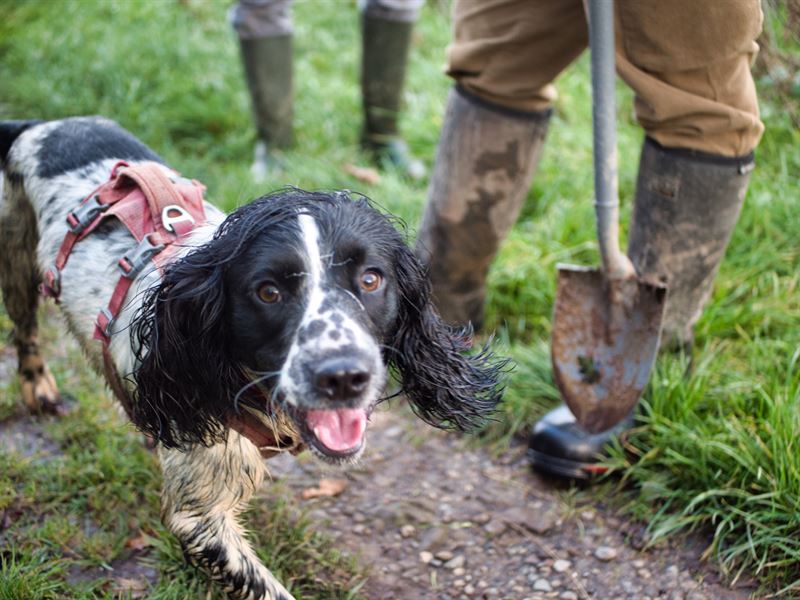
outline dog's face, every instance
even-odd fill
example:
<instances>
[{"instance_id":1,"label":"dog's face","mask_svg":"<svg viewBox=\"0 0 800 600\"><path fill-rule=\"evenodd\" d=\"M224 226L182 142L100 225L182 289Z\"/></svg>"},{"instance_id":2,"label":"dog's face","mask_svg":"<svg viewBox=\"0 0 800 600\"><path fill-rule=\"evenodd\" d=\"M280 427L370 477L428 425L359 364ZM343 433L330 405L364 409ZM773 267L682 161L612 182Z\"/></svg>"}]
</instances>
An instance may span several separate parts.
<instances>
[{"instance_id":1,"label":"dog's face","mask_svg":"<svg viewBox=\"0 0 800 600\"><path fill-rule=\"evenodd\" d=\"M397 319L399 291L395 275L395 256L386 236L392 233L383 217L374 211L357 210L355 203L347 203L335 211L302 212L268 235L255 239L226 273L226 304L232 350L239 362L268 386L277 405L292 418L308 447L326 459L353 459L363 450L367 417L385 389L387 374L381 348L389 342Z\"/></svg>"},{"instance_id":2,"label":"dog's face","mask_svg":"<svg viewBox=\"0 0 800 600\"><path fill-rule=\"evenodd\" d=\"M226 419L243 404L267 414L284 413L317 456L329 462L350 462L362 452L368 414L383 395L389 368L394 367L416 412L433 426L471 429L490 413L499 399L497 362L487 353L463 356L464 334L444 326L430 302L425 274L389 218L377 211L364 198L290 190L267 196L232 213L213 238L168 269L160 287L150 294L133 326L133 336L141 348L134 411L135 423L169 447L220 439Z\"/></svg>"}]
</instances>

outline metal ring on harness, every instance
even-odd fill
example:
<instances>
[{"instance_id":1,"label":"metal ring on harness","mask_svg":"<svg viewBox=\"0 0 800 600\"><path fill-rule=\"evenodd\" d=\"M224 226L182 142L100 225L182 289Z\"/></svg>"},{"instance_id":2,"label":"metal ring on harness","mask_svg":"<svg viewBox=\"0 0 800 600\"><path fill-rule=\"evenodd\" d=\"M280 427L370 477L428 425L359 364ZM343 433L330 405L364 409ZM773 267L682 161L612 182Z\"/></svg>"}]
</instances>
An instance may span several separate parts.
<instances>
[{"instance_id":1,"label":"metal ring on harness","mask_svg":"<svg viewBox=\"0 0 800 600\"><path fill-rule=\"evenodd\" d=\"M180 206L173 204L166 206L162 209L161 218L164 228L171 233L176 233L173 224L186 221L189 221L193 224L195 224L195 219L190 213ZM170 216L170 212L177 212L178 216Z\"/></svg>"}]
</instances>

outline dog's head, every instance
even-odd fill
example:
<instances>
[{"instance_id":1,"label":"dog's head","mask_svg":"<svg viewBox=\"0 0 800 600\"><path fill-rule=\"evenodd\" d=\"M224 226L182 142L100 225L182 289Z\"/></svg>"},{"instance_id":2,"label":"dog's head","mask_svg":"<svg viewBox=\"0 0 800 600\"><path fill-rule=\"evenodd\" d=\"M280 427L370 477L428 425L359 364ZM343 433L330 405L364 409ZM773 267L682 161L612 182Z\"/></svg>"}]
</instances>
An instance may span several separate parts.
<instances>
[{"instance_id":1,"label":"dog's head","mask_svg":"<svg viewBox=\"0 0 800 600\"><path fill-rule=\"evenodd\" d=\"M151 291L133 325L134 346L139 348L133 415L136 425L169 447L217 441L224 437L226 421L244 406L272 415L282 412L316 455L330 462L348 462L362 452L367 419L375 404L382 398L390 368L395 368L403 391L420 417L434 426L471 430L491 414L500 396L498 378L502 363L486 352L464 355L469 332L451 329L442 322L430 301L430 287L422 268L389 217L375 210L365 198L290 189L266 196L231 213L211 240L168 268L159 287Z\"/></svg>"}]
</instances>

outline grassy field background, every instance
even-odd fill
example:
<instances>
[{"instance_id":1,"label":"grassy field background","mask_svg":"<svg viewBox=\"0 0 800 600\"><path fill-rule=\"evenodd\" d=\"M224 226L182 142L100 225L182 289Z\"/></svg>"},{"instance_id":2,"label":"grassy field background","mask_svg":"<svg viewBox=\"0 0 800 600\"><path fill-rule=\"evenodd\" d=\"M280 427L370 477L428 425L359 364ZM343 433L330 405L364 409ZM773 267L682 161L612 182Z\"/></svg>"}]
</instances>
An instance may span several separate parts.
<instances>
[{"instance_id":1,"label":"grassy field background","mask_svg":"<svg viewBox=\"0 0 800 600\"><path fill-rule=\"evenodd\" d=\"M719 276L712 301L699 324L692 368L688 373L689 357L662 356L647 391L641 425L616 448L611 460L616 473L598 492L647 524L652 541L691 530L709 531L713 540L706 553L734 578L744 574L760 579L766 592L800 596L800 267L800 144L797 67L800 48L787 6L776 2L769 11L767 59L757 74L766 129L745 208ZM309 0L295 2L296 149L288 153L283 177L256 187L247 173L254 138L236 42L224 16L228 3L203 1L0 0L0 118L53 118L97 112L119 121L185 174L204 180L211 200L228 210L284 183L309 188L346 188L363 192L414 227L425 200L425 183L409 184L390 172L377 185L364 184L343 172L344 164L366 164L357 146L360 124L358 16L354 2ZM97 379L83 368L78 352L67 347L50 363L63 387L81 398L81 408L62 421L46 424L47 432L63 447L63 456L39 463L0 451L0 510L14 516L14 525L2 534L12 547L0 547L0 598L114 597L120 590L73 576L79 569L105 568L139 543L151 547L160 579L150 598L206 595L207 585L183 566L180 551L158 522L158 476L154 459L119 420ZM521 219L501 252L491 276L487 330L497 329L498 349L516 360L501 419L483 436L488 444L505 444L558 401L550 373L548 341L557 262L599 264L593 233L590 90L585 56L558 81L560 95L546 153ZM301 520L283 519L292 509L274 500L252 510L264 558L300 598L344 598L357 594L361 568L332 554ZM413 151L431 166L450 82L441 73L450 30L446 12L435 3L426 7L415 34L402 127ZM631 92L620 86L618 115L623 226L629 218L642 133L634 122ZM13 414L18 391L11 377L0 378L0 418ZM0 335L11 331L7 317L0 315Z\"/></svg>"}]
</instances>

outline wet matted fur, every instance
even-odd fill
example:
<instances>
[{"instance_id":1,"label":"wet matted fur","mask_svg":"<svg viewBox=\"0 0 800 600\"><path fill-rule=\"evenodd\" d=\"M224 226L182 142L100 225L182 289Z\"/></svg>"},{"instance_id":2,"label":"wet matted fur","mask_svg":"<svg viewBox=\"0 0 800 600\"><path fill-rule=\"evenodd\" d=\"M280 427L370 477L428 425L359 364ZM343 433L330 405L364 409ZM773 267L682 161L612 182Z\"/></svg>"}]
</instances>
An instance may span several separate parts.
<instances>
[{"instance_id":1,"label":"wet matted fur","mask_svg":"<svg viewBox=\"0 0 800 600\"><path fill-rule=\"evenodd\" d=\"M255 416L287 447L307 446L319 459L336 464L351 464L364 451L367 417L384 395L389 373L393 372L416 414L432 426L470 431L491 414L500 398L499 374L503 364L487 352L463 355L468 332L448 329L432 306L428 278L390 217L378 211L363 196L287 189L261 197L226 216L207 203L208 222L194 229L168 263L163 274L148 268L138 276L111 331L111 355L132 399L131 416L136 426L156 439L163 473L162 519L179 539L187 555L236 598L283 599L292 597L257 558L236 520L265 476L264 462L258 447L227 424L244 410ZM0 281L6 308L14 325L13 340L17 349L24 402L33 410L58 410L59 393L36 344L37 290L43 270L53 264L67 228L66 214L106 179L116 162L164 161L129 133L107 119L89 117L47 122L0 122L0 157L3 169L0 204ZM136 246L135 240L116 219L109 219L75 246L62 273L60 305L68 325L97 369L102 363L99 342L91 340L97 313L107 304L118 278L117 259Z\"/></svg>"}]
</instances>

